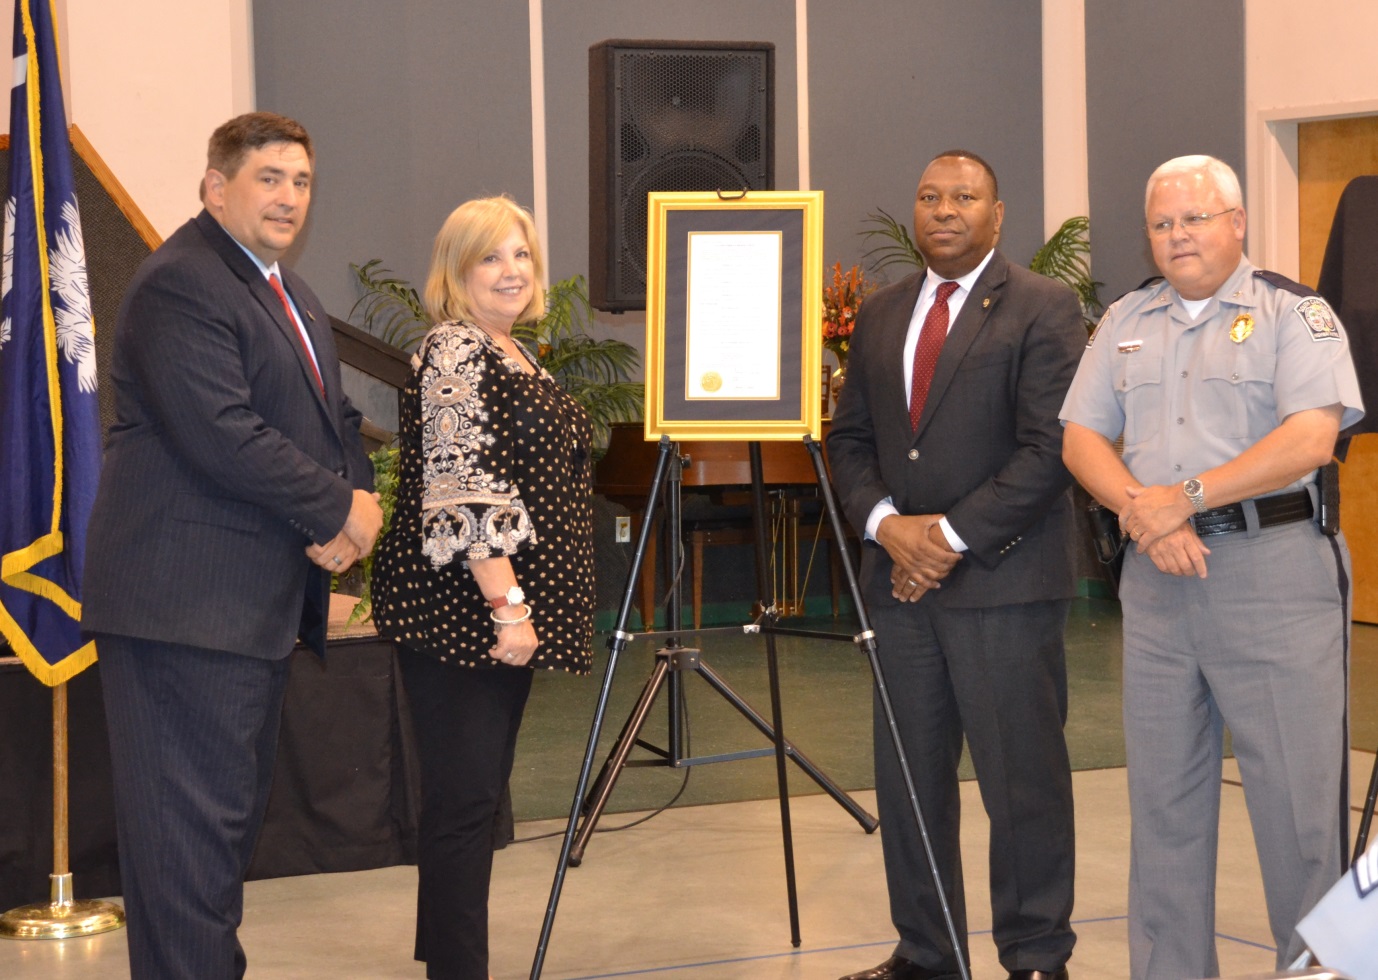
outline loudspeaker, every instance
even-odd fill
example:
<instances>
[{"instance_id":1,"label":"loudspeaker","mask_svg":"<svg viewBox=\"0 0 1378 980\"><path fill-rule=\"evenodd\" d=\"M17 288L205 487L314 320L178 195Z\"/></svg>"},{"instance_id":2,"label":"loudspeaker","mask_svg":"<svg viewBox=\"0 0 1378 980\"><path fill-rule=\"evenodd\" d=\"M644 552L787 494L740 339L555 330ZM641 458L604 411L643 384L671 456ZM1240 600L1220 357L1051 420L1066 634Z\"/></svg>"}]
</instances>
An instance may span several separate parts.
<instances>
[{"instance_id":1,"label":"loudspeaker","mask_svg":"<svg viewBox=\"0 0 1378 980\"><path fill-rule=\"evenodd\" d=\"M590 47L590 236L589 281L592 306L612 313L646 308L647 193L654 191L742 191L774 189L774 44L761 43L606 40Z\"/></svg>"}]
</instances>

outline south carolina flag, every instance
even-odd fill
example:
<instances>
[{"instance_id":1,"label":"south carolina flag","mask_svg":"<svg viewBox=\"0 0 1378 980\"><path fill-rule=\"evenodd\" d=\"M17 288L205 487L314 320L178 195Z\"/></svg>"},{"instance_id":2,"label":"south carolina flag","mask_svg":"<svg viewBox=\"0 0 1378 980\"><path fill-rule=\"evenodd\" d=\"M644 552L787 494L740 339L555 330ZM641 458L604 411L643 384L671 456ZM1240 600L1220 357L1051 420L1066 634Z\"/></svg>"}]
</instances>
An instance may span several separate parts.
<instances>
[{"instance_id":1,"label":"south carolina flag","mask_svg":"<svg viewBox=\"0 0 1378 980\"><path fill-rule=\"evenodd\" d=\"M16 0L10 129L10 169L3 230L3 278L0 282L0 633L33 674L49 686L64 682L96 660L94 643L82 643L80 593L86 531L100 466L100 437L93 324L58 63L54 12L48 0Z\"/></svg>"}]
</instances>

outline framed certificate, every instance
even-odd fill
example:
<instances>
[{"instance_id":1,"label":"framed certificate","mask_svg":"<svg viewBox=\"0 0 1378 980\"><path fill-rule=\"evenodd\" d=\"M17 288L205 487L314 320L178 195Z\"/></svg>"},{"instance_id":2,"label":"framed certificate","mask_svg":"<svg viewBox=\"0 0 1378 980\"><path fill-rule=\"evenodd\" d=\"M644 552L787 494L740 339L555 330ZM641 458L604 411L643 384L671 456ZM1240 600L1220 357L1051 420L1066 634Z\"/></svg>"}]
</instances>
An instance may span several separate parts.
<instances>
[{"instance_id":1,"label":"framed certificate","mask_svg":"<svg viewBox=\"0 0 1378 980\"><path fill-rule=\"evenodd\" d=\"M652 192L648 201L646 439L668 435L672 440L739 441L790 440L821 436L821 362L822 192L758 191L724 197L716 192Z\"/></svg>"}]
</instances>

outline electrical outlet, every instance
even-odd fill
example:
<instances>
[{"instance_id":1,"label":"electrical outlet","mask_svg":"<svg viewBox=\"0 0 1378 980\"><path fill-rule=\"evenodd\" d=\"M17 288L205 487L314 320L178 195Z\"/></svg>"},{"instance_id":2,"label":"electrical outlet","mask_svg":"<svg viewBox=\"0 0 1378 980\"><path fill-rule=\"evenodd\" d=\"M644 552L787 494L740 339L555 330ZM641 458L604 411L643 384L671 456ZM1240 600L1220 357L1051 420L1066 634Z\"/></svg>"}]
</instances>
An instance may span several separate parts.
<instances>
[{"instance_id":1,"label":"electrical outlet","mask_svg":"<svg viewBox=\"0 0 1378 980\"><path fill-rule=\"evenodd\" d=\"M615 541L618 543L629 543L631 539L631 527L630 516L625 515L615 516Z\"/></svg>"}]
</instances>

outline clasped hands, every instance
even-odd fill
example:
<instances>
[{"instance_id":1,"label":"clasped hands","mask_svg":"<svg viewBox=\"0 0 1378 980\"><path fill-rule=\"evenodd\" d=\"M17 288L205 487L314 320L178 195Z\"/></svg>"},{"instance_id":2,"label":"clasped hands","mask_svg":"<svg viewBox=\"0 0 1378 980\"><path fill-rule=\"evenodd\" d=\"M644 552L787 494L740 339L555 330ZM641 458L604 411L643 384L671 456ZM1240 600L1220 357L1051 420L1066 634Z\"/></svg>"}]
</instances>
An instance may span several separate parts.
<instances>
[{"instance_id":1,"label":"clasped hands","mask_svg":"<svg viewBox=\"0 0 1378 980\"><path fill-rule=\"evenodd\" d=\"M1130 501L1119 515L1119 525L1135 543L1138 552L1149 556L1160 571L1172 575L1207 577L1205 557L1211 552L1201 541L1189 519L1195 510L1179 485L1155 485L1146 487L1125 487Z\"/></svg>"},{"instance_id":2,"label":"clasped hands","mask_svg":"<svg viewBox=\"0 0 1378 980\"><path fill-rule=\"evenodd\" d=\"M337 574L345 572L361 557L371 552L382 527L383 516L379 503L379 494L355 488L350 510L343 528L333 539L323 544L309 544L305 550L308 558L320 567Z\"/></svg>"},{"instance_id":3,"label":"clasped hands","mask_svg":"<svg viewBox=\"0 0 1378 980\"><path fill-rule=\"evenodd\" d=\"M876 530L876 539L893 561L891 576L892 596L903 602L917 602L927 590L938 588L963 556L952 550L939 524L942 514L910 515L893 514L882 519Z\"/></svg>"}]
</instances>

